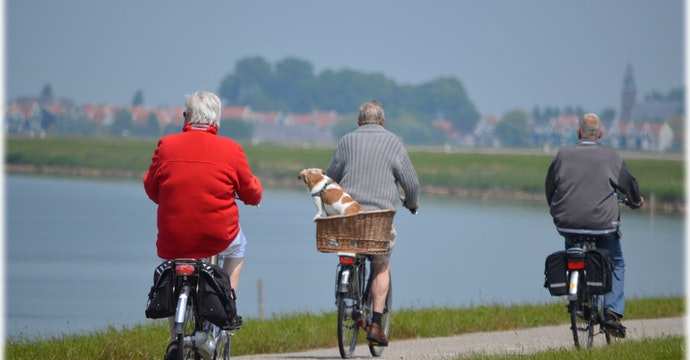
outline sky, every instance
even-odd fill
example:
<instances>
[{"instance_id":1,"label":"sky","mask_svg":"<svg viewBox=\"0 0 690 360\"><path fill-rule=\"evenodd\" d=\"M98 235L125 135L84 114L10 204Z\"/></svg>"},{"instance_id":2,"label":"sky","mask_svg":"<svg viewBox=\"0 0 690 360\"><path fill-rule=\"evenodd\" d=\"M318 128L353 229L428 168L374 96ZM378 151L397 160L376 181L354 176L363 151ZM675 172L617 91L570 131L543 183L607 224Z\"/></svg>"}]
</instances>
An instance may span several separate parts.
<instances>
[{"instance_id":1,"label":"sky","mask_svg":"<svg viewBox=\"0 0 690 360\"><path fill-rule=\"evenodd\" d=\"M258 55L273 64L292 56L312 63L316 73L348 69L366 73L380 73L402 85L417 85L450 75L460 81L481 115L498 115L514 109L530 111L536 106L579 106L594 113L610 107L620 113L620 97L626 66L632 65L639 99L653 91L664 93L685 85L684 64L685 3L681 0L587 0L569 1L547 0L353 0L151 1L129 0L107 1L75 0L6 0L5 5L5 99L38 95L46 84L51 86L54 96L82 103L130 105L137 90L143 91L146 107L182 106L185 95L197 90L217 91L223 78L233 73L237 60ZM352 104L353 112L360 105Z\"/></svg>"}]
</instances>

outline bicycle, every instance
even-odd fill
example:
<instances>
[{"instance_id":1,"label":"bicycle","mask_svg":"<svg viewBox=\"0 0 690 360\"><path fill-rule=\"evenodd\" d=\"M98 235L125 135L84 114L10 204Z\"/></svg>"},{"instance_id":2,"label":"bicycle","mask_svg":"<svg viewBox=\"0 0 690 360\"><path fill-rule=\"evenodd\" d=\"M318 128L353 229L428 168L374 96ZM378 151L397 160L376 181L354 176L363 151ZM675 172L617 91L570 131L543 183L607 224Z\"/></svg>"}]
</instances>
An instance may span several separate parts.
<instances>
[{"instance_id":1,"label":"bicycle","mask_svg":"<svg viewBox=\"0 0 690 360\"><path fill-rule=\"evenodd\" d=\"M350 358L356 347L360 328L367 332L372 321L373 309L373 298L371 294L371 285L373 278L373 269L367 266L368 259L366 255L352 253L338 252L339 261L336 272L336 289L335 294L338 317L337 322L339 352L342 358ZM392 283L389 278L389 286L382 317L382 328L385 335L389 335L392 305ZM380 357L385 347L371 341L368 346L372 356Z\"/></svg>"},{"instance_id":2,"label":"bicycle","mask_svg":"<svg viewBox=\"0 0 690 360\"><path fill-rule=\"evenodd\" d=\"M594 335L604 334L607 345L624 336L624 330L610 328L604 325L604 294L610 291L613 273L613 264L607 253L602 254L598 253L596 244L600 236L592 235L572 234L565 237L568 245L566 250L553 253L547 257L545 273L547 278L545 285L553 296L567 295L568 303L567 307L571 322L571 328L574 344L577 348L594 346ZM628 204L628 199L619 197L617 193L613 193L621 204ZM599 330L595 330L598 324ZM592 266L588 264L597 265L601 266Z\"/></svg>"},{"instance_id":3,"label":"bicycle","mask_svg":"<svg viewBox=\"0 0 690 360\"><path fill-rule=\"evenodd\" d=\"M339 259L336 270L335 289L335 301L337 308L337 331L339 352L342 358L350 358L356 348L360 328L368 332L373 317L373 299L371 295L371 283L373 279L373 269L367 265L369 255L383 254L389 251L389 242L395 210L379 210L377 211L367 211L352 215L339 215L319 218L315 220L317 227L317 250L321 252L332 252L337 254ZM387 338L389 334L392 308L392 282L386 297L382 320L382 328ZM370 352L375 357L381 356L385 346L372 342L368 344Z\"/></svg>"},{"instance_id":4,"label":"bicycle","mask_svg":"<svg viewBox=\"0 0 690 360\"><path fill-rule=\"evenodd\" d=\"M175 336L174 344L181 350L179 360L226 360L230 358L231 350L231 338L235 334L231 331L240 329L241 320L229 329L223 329L204 319L199 314L200 300L199 296L200 274L202 267L208 264L217 264L217 255L204 260L192 259L177 259L173 260L175 268L174 273L175 294L179 290L174 318L173 332Z\"/></svg>"},{"instance_id":5,"label":"bicycle","mask_svg":"<svg viewBox=\"0 0 690 360\"><path fill-rule=\"evenodd\" d=\"M594 343L594 336L598 334L604 334L607 344L618 338L614 330L603 325L604 315L604 294L592 294L588 289L588 281L586 269L586 252L596 249L596 237L590 236L568 237L570 246L566 251L568 275L568 310L571 321L571 329L575 346L579 349L583 346L592 347ZM600 328L595 332L596 325Z\"/></svg>"}]
</instances>

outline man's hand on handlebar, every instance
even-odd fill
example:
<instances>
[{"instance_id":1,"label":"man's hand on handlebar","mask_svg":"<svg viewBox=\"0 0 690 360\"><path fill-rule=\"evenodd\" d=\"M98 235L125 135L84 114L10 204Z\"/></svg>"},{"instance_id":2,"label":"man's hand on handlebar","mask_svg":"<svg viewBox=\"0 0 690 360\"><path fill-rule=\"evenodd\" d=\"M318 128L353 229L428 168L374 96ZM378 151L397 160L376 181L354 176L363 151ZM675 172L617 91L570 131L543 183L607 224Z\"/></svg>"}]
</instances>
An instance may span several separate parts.
<instances>
[{"instance_id":1,"label":"man's hand on handlebar","mask_svg":"<svg viewBox=\"0 0 690 360\"><path fill-rule=\"evenodd\" d=\"M411 214L415 215L419 214L418 213L419 204L417 204L413 207L407 207L409 206L405 203L405 199L406 199L404 195L402 195L398 198L402 201L404 207L405 207L409 210Z\"/></svg>"}]
</instances>

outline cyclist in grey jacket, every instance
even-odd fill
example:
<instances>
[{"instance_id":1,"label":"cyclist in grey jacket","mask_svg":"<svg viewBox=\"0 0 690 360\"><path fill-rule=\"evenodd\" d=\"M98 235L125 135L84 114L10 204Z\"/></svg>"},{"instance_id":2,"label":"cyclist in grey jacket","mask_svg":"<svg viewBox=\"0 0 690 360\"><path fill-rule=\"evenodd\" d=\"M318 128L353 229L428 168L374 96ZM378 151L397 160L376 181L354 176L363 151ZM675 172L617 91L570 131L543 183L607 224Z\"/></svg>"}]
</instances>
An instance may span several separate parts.
<instances>
[{"instance_id":1,"label":"cyclist in grey jacket","mask_svg":"<svg viewBox=\"0 0 690 360\"><path fill-rule=\"evenodd\" d=\"M400 198L399 187L404 191L403 205L414 213L418 207L419 180L411 162L407 151L399 137L384 128L385 118L383 108L379 102L372 100L361 105L358 120L358 128L342 137L337 146L325 173L345 189L366 210L380 210L395 209ZM388 254L372 256L374 276L372 289L374 312L367 339L386 347L388 340L381 327L381 318L389 286L390 256L395 244L396 234L393 228L390 239L390 250Z\"/></svg>"},{"instance_id":2,"label":"cyclist in grey jacket","mask_svg":"<svg viewBox=\"0 0 690 360\"><path fill-rule=\"evenodd\" d=\"M619 206L616 191L622 192L628 199L627 205L633 209L641 207L645 199L640 195L637 181L631 173L619 153L613 149L602 146L598 142L603 135L603 130L597 114L589 113L580 118L577 144L560 149L549 167L545 181L545 192L556 229L565 237L567 248L569 236L580 235L593 235L598 237L597 247L608 249L614 261L614 273L612 291L605 295L605 324L618 329L621 336L625 336L625 328L619 323L625 311L624 284L624 261L620 241L621 234L619 230Z\"/></svg>"}]
</instances>

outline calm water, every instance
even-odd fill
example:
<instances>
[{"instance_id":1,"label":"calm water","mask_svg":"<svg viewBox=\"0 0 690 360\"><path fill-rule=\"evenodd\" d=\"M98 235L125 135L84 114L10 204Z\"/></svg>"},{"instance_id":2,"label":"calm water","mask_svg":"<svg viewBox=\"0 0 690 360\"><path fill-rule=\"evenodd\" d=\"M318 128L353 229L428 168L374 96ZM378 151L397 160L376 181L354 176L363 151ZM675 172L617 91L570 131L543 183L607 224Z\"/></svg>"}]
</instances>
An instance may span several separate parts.
<instances>
[{"instance_id":1,"label":"calm water","mask_svg":"<svg viewBox=\"0 0 690 360\"><path fill-rule=\"evenodd\" d=\"M97 181L8 175L6 179L6 315L5 332L7 336L47 336L94 331L113 325L119 327L145 322L144 309L154 267L159 263L155 248L155 205L148 200L138 181ZM416 216L400 210L395 221L399 236L392 264L395 307L462 306L487 303L539 303L555 301L542 286L544 257L563 246L553 227L545 205L514 201L451 199L422 197L420 214ZM261 208L245 206L241 208L242 226L249 240L238 302L240 312L246 317L258 317L257 283L263 282L265 316L298 311L318 312L335 310L333 293L336 256L316 252L313 219L315 209L311 197L304 191L266 189ZM684 295L684 216L657 214L652 220L648 213L625 211L623 215L624 251L627 267L627 296Z\"/></svg>"}]
</instances>

